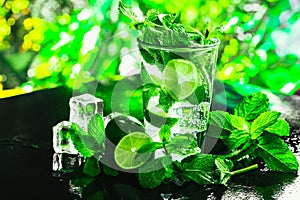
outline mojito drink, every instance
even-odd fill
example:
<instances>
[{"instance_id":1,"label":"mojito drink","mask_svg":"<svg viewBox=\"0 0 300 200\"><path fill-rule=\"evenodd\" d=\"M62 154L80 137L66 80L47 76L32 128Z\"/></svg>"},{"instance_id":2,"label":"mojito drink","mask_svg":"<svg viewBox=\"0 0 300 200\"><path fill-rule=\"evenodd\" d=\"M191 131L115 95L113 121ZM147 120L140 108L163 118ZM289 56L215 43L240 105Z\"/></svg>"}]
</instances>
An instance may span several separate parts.
<instances>
[{"instance_id":1,"label":"mojito drink","mask_svg":"<svg viewBox=\"0 0 300 200\"><path fill-rule=\"evenodd\" d=\"M152 137L153 141L158 142L163 142L164 146L164 153L169 154L171 150L186 155L192 153L187 151L195 149L199 150L203 142L208 122L213 85L212 84L215 71L217 56L217 52L220 42L217 38L210 37L209 30L198 30L188 25L180 23L180 15L177 13L170 13L164 14L152 9L148 10L145 17L142 18L136 15L134 11L120 0L119 9L121 13L132 21L132 27L139 31L138 42L139 49L141 56L141 76L143 83L143 97L144 119L146 133ZM167 134L167 139L161 136Z\"/></svg>"},{"instance_id":2,"label":"mojito drink","mask_svg":"<svg viewBox=\"0 0 300 200\"><path fill-rule=\"evenodd\" d=\"M141 76L143 83L143 97L144 121L147 133L152 137L154 141L159 141L158 133L162 127L166 125L171 128L171 138L183 134L194 138L197 142L199 147L202 145L208 123L213 84L213 79L216 65L217 49L219 45L219 40L215 39L211 39L210 44L193 47L178 48L157 46L149 45L139 40L140 53L142 58L141 65Z\"/></svg>"}]
</instances>

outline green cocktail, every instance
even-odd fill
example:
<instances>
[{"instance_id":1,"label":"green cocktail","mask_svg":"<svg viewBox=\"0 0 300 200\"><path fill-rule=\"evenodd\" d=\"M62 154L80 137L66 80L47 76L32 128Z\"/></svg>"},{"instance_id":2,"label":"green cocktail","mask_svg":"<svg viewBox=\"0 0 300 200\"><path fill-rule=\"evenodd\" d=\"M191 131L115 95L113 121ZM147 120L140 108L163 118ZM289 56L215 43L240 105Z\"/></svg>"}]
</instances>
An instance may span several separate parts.
<instances>
[{"instance_id":1,"label":"green cocktail","mask_svg":"<svg viewBox=\"0 0 300 200\"><path fill-rule=\"evenodd\" d=\"M201 147L207 129L212 93L218 47L220 43L218 39L210 39L208 44L181 48L173 47L156 46L147 44L139 40L140 53L142 58L141 65L141 76L143 83L143 97L144 121L147 133L152 137L154 141L159 141L159 132L162 127L167 125L171 130L171 138L181 134L192 136L198 142L198 146Z\"/></svg>"},{"instance_id":2,"label":"green cocktail","mask_svg":"<svg viewBox=\"0 0 300 200\"><path fill-rule=\"evenodd\" d=\"M147 12L145 18L141 19L127 5L120 1L119 6L121 13L131 19L133 27L139 31L138 44L141 57L141 76L143 84L143 97L144 121L147 134L151 136L154 142L162 142L164 145L164 154L177 153L186 155L199 152L207 129L212 94L213 84L218 48L220 43L219 39L213 38L209 38L209 33L207 29L204 34L190 26L180 23L180 15L175 13L166 14L162 14L157 11L152 9ZM163 135L168 135L164 139Z\"/></svg>"}]
</instances>

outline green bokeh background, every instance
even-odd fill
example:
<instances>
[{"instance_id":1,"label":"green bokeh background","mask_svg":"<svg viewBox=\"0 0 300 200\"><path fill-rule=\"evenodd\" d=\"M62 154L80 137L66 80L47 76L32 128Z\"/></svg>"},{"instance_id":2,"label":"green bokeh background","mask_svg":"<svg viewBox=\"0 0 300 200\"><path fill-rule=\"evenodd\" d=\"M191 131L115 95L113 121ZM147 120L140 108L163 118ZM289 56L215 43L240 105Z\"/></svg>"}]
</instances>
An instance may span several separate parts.
<instances>
[{"instance_id":1,"label":"green bokeh background","mask_svg":"<svg viewBox=\"0 0 300 200\"><path fill-rule=\"evenodd\" d=\"M135 40L138 33L128 27L129 20L117 13L118 0L80 0L76 1L56 0L0 0L0 79L5 90L20 87L26 91L64 86L85 91L87 83L95 81L114 82L122 79L129 69L139 68L138 60L133 53L129 53L136 45ZM222 41L219 52L216 77L242 92L247 84L251 88L266 88L278 93L293 94L300 88L300 5L297 0L253 0L249 1L233 0L215 0L211 1L197 0L127 0L127 4L133 7L135 12L140 16L149 9L156 9L162 12L180 12L182 23L191 25L201 31L209 30L209 37L219 37Z\"/></svg>"}]
</instances>

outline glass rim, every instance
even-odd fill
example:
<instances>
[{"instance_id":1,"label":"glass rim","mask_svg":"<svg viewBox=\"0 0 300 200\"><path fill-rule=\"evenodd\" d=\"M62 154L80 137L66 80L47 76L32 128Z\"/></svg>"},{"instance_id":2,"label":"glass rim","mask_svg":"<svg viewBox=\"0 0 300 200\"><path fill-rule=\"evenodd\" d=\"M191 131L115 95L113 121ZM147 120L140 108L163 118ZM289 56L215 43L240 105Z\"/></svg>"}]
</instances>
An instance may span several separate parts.
<instances>
[{"instance_id":1,"label":"glass rim","mask_svg":"<svg viewBox=\"0 0 300 200\"><path fill-rule=\"evenodd\" d=\"M207 44L196 46L185 47L181 47L163 46L159 46L143 42L143 41L139 39L141 38L137 38L138 44L142 46L143 47L159 50L171 51L180 52L184 52L195 51L204 50L213 49L219 47L220 43L221 43L219 38L210 38L209 40L214 42L211 44Z\"/></svg>"}]
</instances>

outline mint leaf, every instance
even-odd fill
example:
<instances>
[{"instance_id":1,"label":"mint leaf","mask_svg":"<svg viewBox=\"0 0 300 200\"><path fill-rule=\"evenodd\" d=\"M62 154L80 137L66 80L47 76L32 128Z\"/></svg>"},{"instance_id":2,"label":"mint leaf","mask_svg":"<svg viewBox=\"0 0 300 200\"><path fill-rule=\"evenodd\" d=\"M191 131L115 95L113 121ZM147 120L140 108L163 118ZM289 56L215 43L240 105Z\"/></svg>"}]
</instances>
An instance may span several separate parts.
<instances>
[{"instance_id":1,"label":"mint leaf","mask_svg":"<svg viewBox=\"0 0 300 200\"><path fill-rule=\"evenodd\" d=\"M176 118L166 118L166 120L165 124L169 126L170 128L174 126L178 121L180 119Z\"/></svg>"},{"instance_id":2,"label":"mint leaf","mask_svg":"<svg viewBox=\"0 0 300 200\"><path fill-rule=\"evenodd\" d=\"M141 80L142 80L144 85L149 84L159 84L161 83L161 79L157 76L160 74L149 74L143 62L141 64L141 69L140 74ZM146 62L149 63L146 59L151 59L152 61L154 60L153 57L149 54L144 49L140 49L141 54Z\"/></svg>"},{"instance_id":3,"label":"mint leaf","mask_svg":"<svg viewBox=\"0 0 300 200\"><path fill-rule=\"evenodd\" d=\"M144 20L139 19L129 7L120 0L119 7L119 11L124 15L128 17L132 22L133 26L137 29L142 33L139 39L145 43L158 46L177 47L186 47L194 45L198 43L203 44L204 36L200 32L193 28L189 27L185 27L183 24L179 23L180 19L179 14L171 13L173 14L161 14L153 9L148 11ZM156 61L159 59L155 59Z\"/></svg>"},{"instance_id":4,"label":"mint leaf","mask_svg":"<svg viewBox=\"0 0 300 200\"><path fill-rule=\"evenodd\" d=\"M161 162L163 166L165 169L165 177L164 182L170 182L174 180L178 175L181 168L174 167L175 166L179 166L181 167L181 164L177 161L172 162L172 157L169 155L167 156L162 157Z\"/></svg>"},{"instance_id":5,"label":"mint leaf","mask_svg":"<svg viewBox=\"0 0 300 200\"><path fill-rule=\"evenodd\" d=\"M164 147L162 143L154 142L149 142L140 147L137 151L137 153L146 153L153 152L158 149L160 149Z\"/></svg>"},{"instance_id":6,"label":"mint leaf","mask_svg":"<svg viewBox=\"0 0 300 200\"><path fill-rule=\"evenodd\" d=\"M259 145L258 143L258 151L259 155L264 161L268 168L275 171L288 172L294 172L298 170L299 165L296 158L292 152L290 150L287 144L280 138L272 134L267 133L262 135L258 138Z\"/></svg>"},{"instance_id":7,"label":"mint leaf","mask_svg":"<svg viewBox=\"0 0 300 200\"><path fill-rule=\"evenodd\" d=\"M211 154L196 154L198 155L193 155L186 158L182 160L182 177L185 179L192 180L199 184L215 184L214 173L216 169L214 156Z\"/></svg>"},{"instance_id":8,"label":"mint leaf","mask_svg":"<svg viewBox=\"0 0 300 200\"><path fill-rule=\"evenodd\" d=\"M214 111L210 112L210 124L217 126L226 130L231 131L232 129L232 127L230 121L230 117L229 113L223 111L217 110L218 111Z\"/></svg>"},{"instance_id":9,"label":"mint leaf","mask_svg":"<svg viewBox=\"0 0 300 200\"><path fill-rule=\"evenodd\" d=\"M223 159L219 157L215 159L215 164L219 170L220 172L220 183L226 185L230 178L231 178L231 174L230 172L232 169L234 165L232 161L231 160Z\"/></svg>"},{"instance_id":10,"label":"mint leaf","mask_svg":"<svg viewBox=\"0 0 300 200\"><path fill-rule=\"evenodd\" d=\"M230 158L234 162L242 160L246 158L247 159L249 159L249 155L251 155L253 157L257 157L255 150L257 149L256 140L251 140L249 136L249 140L238 150L234 151L230 154L228 154L227 153L226 158Z\"/></svg>"},{"instance_id":11,"label":"mint leaf","mask_svg":"<svg viewBox=\"0 0 300 200\"><path fill-rule=\"evenodd\" d=\"M167 113L169 109L175 102L173 98L169 95L170 94L164 91L165 90L160 90L159 104L163 110Z\"/></svg>"},{"instance_id":12,"label":"mint leaf","mask_svg":"<svg viewBox=\"0 0 300 200\"><path fill-rule=\"evenodd\" d=\"M126 16L130 19L131 19L134 24L138 24L141 23L141 22L136 15L123 1L119 1L119 5L118 8L121 13Z\"/></svg>"},{"instance_id":13,"label":"mint leaf","mask_svg":"<svg viewBox=\"0 0 300 200\"><path fill-rule=\"evenodd\" d=\"M237 115L244 118L248 121L252 121L257 118L260 114L269 110L269 101L268 97L264 94L260 92L256 92L251 95L245 97L242 101L242 102L237 105L234 110L234 115Z\"/></svg>"},{"instance_id":14,"label":"mint leaf","mask_svg":"<svg viewBox=\"0 0 300 200\"><path fill-rule=\"evenodd\" d=\"M251 132L251 139L255 139L261 135L266 128L272 125L276 122L279 117L281 113L274 111L268 111L261 114L252 122L251 127L250 134Z\"/></svg>"},{"instance_id":15,"label":"mint leaf","mask_svg":"<svg viewBox=\"0 0 300 200\"><path fill-rule=\"evenodd\" d=\"M86 163L85 161L83 172L87 175L91 176L95 176L99 175L101 170L100 169L99 163L97 159L93 156L88 158L87 157Z\"/></svg>"},{"instance_id":16,"label":"mint leaf","mask_svg":"<svg viewBox=\"0 0 300 200\"><path fill-rule=\"evenodd\" d=\"M102 118L99 114L95 114L91 119L88 124L88 134L95 138L95 139L98 143L100 145L104 143L105 135L104 122Z\"/></svg>"},{"instance_id":17,"label":"mint leaf","mask_svg":"<svg viewBox=\"0 0 300 200\"><path fill-rule=\"evenodd\" d=\"M119 173L117 170L110 167L104 164L103 165L103 170L106 175L115 176L117 176Z\"/></svg>"},{"instance_id":18,"label":"mint leaf","mask_svg":"<svg viewBox=\"0 0 300 200\"><path fill-rule=\"evenodd\" d=\"M169 126L165 124L166 125L163 125L159 132L159 135L161 142L167 142L169 140L171 133L170 127Z\"/></svg>"},{"instance_id":19,"label":"mint leaf","mask_svg":"<svg viewBox=\"0 0 300 200\"><path fill-rule=\"evenodd\" d=\"M89 137L86 132L77 125L78 124L73 123L71 127L70 132L69 131L71 138L72 142L77 151L83 156L85 157L89 157L93 155L95 153L86 146L92 146L84 142L84 138ZM87 141L86 139L85 141Z\"/></svg>"},{"instance_id":20,"label":"mint leaf","mask_svg":"<svg viewBox=\"0 0 300 200\"><path fill-rule=\"evenodd\" d=\"M139 168L138 179L141 186L145 188L155 188L161 184L164 181L165 177L166 170L165 169L161 162L162 157L157 159L155 159L148 162L146 164Z\"/></svg>"},{"instance_id":21,"label":"mint leaf","mask_svg":"<svg viewBox=\"0 0 300 200\"><path fill-rule=\"evenodd\" d=\"M169 47L188 47L190 44L190 40L182 24L175 23L171 24L167 27L163 25L149 24L145 20L144 26L142 30L143 33L142 38L143 42L153 45Z\"/></svg>"},{"instance_id":22,"label":"mint leaf","mask_svg":"<svg viewBox=\"0 0 300 200\"><path fill-rule=\"evenodd\" d=\"M160 24L161 23L158 16L159 16L159 12L158 11L154 9L149 9L151 10L148 10L146 14L146 19L144 20L146 20L153 23L158 24Z\"/></svg>"},{"instance_id":23,"label":"mint leaf","mask_svg":"<svg viewBox=\"0 0 300 200\"><path fill-rule=\"evenodd\" d=\"M229 151L234 150L238 148L242 145L249 141L250 139L250 137L248 133L244 131L237 130L233 130L227 139L223 139L223 141L229 149Z\"/></svg>"},{"instance_id":24,"label":"mint leaf","mask_svg":"<svg viewBox=\"0 0 300 200\"><path fill-rule=\"evenodd\" d=\"M89 135L79 135L79 136L81 140L85 146L86 148L95 153L96 152L100 152L104 147L104 143L101 145L99 145L97 141L96 142L95 138Z\"/></svg>"},{"instance_id":25,"label":"mint leaf","mask_svg":"<svg viewBox=\"0 0 300 200\"><path fill-rule=\"evenodd\" d=\"M249 126L247 122L244 118L238 116L232 115L230 115L230 123L232 126L233 127L238 130L242 131L249 132Z\"/></svg>"},{"instance_id":26,"label":"mint leaf","mask_svg":"<svg viewBox=\"0 0 300 200\"><path fill-rule=\"evenodd\" d=\"M71 183L76 186L83 187L84 187L90 184L95 178L85 174L84 172L83 174L83 166L80 166L80 167L73 169L75 170L71 173L70 178Z\"/></svg>"},{"instance_id":27,"label":"mint leaf","mask_svg":"<svg viewBox=\"0 0 300 200\"><path fill-rule=\"evenodd\" d=\"M274 124L270 126L265 129L267 132L275 134L279 136L289 136L290 134L290 129L289 125L286 120L282 119L278 119Z\"/></svg>"}]
</instances>

